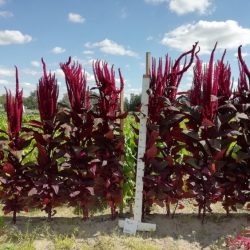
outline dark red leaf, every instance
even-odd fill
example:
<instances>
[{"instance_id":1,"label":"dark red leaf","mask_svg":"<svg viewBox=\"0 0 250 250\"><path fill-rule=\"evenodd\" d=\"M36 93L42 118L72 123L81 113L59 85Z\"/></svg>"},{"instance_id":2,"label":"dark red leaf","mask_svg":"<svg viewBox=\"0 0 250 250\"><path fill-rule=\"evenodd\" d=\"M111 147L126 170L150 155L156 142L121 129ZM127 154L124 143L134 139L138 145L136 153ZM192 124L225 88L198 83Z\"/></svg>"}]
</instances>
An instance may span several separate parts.
<instances>
[{"instance_id":1,"label":"dark red leaf","mask_svg":"<svg viewBox=\"0 0 250 250\"><path fill-rule=\"evenodd\" d=\"M215 124L211 121L206 118L203 118L202 122L202 126L207 127L215 126Z\"/></svg>"},{"instance_id":2,"label":"dark red leaf","mask_svg":"<svg viewBox=\"0 0 250 250\"><path fill-rule=\"evenodd\" d=\"M178 209L184 209L186 207L182 204L178 204Z\"/></svg>"},{"instance_id":3,"label":"dark red leaf","mask_svg":"<svg viewBox=\"0 0 250 250\"><path fill-rule=\"evenodd\" d=\"M53 191L54 189L55 194L58 194L59 190L59 185L52 185Z\"/></svg>"},{"instance_id":4,"label":"dark red leaf","mask_svg":"<svg viewBox=\"0 0 250 250\"><path fill-rule=\"evenodd\" d=\"M214 174L216 171L216 165L217 164L213 163L209 166L211 167L209 168L211 173Z\"/></svg>"},{"instance_id":5,"label":"dark red leaf","mask_svg":"<svg viewBox=\"0 0 250 250\"><path fill-rule=\"evenodd\" d=\"M11 163L7 162L5 163L4 163L3 167L3 171L8 174L10 175L14 175L15 173L15 169L13 165Z\"/></svg>"},{"instance_id":6,"label":"dark red leaf","mask_svg":"<svg viewBox=\"0 0 250 250\"><path fill-rule=\"evenodd\" d=\"M74 198L75 197L80 194L80 191L75 191L71 193L70 192L70 197Z\"/></svg>"},{"instance_id":7,"label":"dark red leaf","mask_svg":"<svg viewBox=\"0 0 250 250\"><path fill-rule=\"evenodd\" d=\"M37 145L36 145L38 149L38 163L40 166L45 168L49 162L49 157L48 157L46 149L41 144L37 143Z\"/></svg>"},{"instance_id":8,"label":"dark red leaf","mask_svg":"<svg viewBox=\"0 0 250 250\"><path fill-rule=\"evenodd\" d=\"M36 128L41 128L39 129L43 128L43 123L39 121L35 120L30 120L28 123L29 125Z\"/></svg>"},{"instance_id":9,"label":"dark red leaf","mask_svg":"<svg viewBox=\"0 0 250 250\"><path fill-rule=\"evenodd\" d=\"M110 131L108 132L104 135L107 139L112 140L114 137L113 131L112 130L108 130Z\"/></svg>"},{"instance_id":10,"label":"dark red leaf","mask_svg":"<svg viewBox=\"0 0 250 250\"><path fill-rule=\"evenodd\" d=\"M217 155L214 156L214 160L218 161L222 160L224 156L227 149L224 149L219 152L215 154Z\"/></svg>"},{"instance_id":11,"label":"dark red leaf","mask_svg":"<svg viewBox=\"0 0 250 250\"><path fill-rule=\"evenodd\" d=\"M48 205L50 203L50 199L48 198L44 198L42 202L44 205Z\"/></svg>"},{"instance_id":12,"label":"dark red leaf","mask_svg":"<svg viewBox=\"0 0 250 250\"><path fill-rule=\"evenodd\" d=\"M150 134L148 138L148 147L152 147L156 140L159 135L159 132L154 130L150 133Z\"/></svg>"},{"instance_id":13,"label":"dark red leaf","mask_svg":"<svg viewBox=\"0 0 250 250\"><path fill-rule=\"evenodd\" d=\"M248 203L246 207L248 211L249 210L250 212L250 203Z\"/></svg>"},{"instance_id":14,"label":"dark red leaf","mask_svg":"<svg viewBox=\"0 0 250 250\"><path fill-rule=\"evenodd\" d=\"M90 171L94 176L96 173L96 171L97 167L95 163L92 163L90 167Z\"/></svg>"},{"instance_id":15,"label":"dark red leaf","mask_svg":"<svg viewBox=\"0 0 250 250\"><path fill-rule=\"evenodd\" d=\"M156 146L154 145L146 151L145 156L145 157L147 160L155 158L157 154L157 150L158 151Z\"/></svg>"},{"instance_id":16,"label":"dark red leaf","mask_svg":"<svg viewBox=\"0 0 250 250\"><path fill-rule=\"evenodd\" d=\"M28 196L32 196L36 194L37 194L37 189L36 188L32 188L28 193Z\"/></svg>"},{"instance_id":17,"label":"dark red leaf","mask_svg":"<svg viewBox=\"0 0 250 250\"><path fill-rule=\"evenodd\" d=\"M94 188L92 187L86 187L86 188L93 197L94 195Z\"/></svg>"}]
</instances>

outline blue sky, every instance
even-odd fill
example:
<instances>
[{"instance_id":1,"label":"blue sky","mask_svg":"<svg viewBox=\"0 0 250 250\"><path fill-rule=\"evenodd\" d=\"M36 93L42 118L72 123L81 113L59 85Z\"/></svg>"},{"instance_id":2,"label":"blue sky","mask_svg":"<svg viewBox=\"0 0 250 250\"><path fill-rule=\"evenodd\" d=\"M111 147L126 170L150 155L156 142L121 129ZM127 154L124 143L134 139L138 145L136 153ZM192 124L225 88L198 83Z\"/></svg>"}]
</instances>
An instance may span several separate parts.
<instances>
[{"instance_id":1,"label":"blue sky","mask_svg":"<svg viewBox=\"0 0 250 250\"><path fill-rule=\"evenodd\" d=\"M250 64L249 60L250 50L250 21L249 14L250 0L0 0L0 94L4 93L4 86L14 90L14 65L18 65L20 82L26 96L35 89L38 81L42 74L41 69L40 58L43 57L49 69L56 73L60 87L60 97L66 90L63 75L59 67L59 62L64 62L71 56L82 64L87 73L89 84L93 85L92 61L98 59L106 60L110 65L114 64L116 69L120 68L126 82L125 91L127 97L131 92L140 93L142 75L145 70L145 52L150 51L155 58L164 57L167 52L175 60L181 52L191 48L195 41L199 41L201 48L201 56L204 61L208 60L208 55L216 41L218 41L218 49L215 56L220 57L224 48L229 49L226 58L232 66L232 74L237 81L238 76L238 70L236 54L238 45L242 44L246 61ZM183 90L189 88L192 81L191 71L186 75L180 88Z\"/></svg>"}]
</instances>

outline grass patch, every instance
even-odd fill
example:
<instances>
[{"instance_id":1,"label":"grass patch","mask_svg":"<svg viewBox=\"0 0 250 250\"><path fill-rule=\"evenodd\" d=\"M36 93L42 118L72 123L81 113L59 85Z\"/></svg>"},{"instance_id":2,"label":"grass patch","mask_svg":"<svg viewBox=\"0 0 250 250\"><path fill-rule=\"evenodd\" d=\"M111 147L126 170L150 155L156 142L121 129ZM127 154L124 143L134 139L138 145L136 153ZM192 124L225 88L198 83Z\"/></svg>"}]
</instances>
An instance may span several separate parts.
<instances>
[{"instance_id":1,"label":"grass patch","mask_svg":"<svg viewBox=\"0 0 250 250\"><path fill-rule=\"evenodd\" d=\"M122 240L123 245L129 249L142 250L158 250L161 248L159 247L158 247L154 244L148 240L145 240L141 238L133 237L127 237L123 239Z\"/></svg>"},{"instance_id":2,"label":"grass patch","mask_svg":"<svg viewBox=\"0 0 250 250\"><path fill-rule=\"evenodd\" d=\"M55 248L57 250L68 250L72 249L75 244L75 238L73 237L63 236L59 235L59 236L55 238L54 242Z\"/></svg>"}]
</instances>

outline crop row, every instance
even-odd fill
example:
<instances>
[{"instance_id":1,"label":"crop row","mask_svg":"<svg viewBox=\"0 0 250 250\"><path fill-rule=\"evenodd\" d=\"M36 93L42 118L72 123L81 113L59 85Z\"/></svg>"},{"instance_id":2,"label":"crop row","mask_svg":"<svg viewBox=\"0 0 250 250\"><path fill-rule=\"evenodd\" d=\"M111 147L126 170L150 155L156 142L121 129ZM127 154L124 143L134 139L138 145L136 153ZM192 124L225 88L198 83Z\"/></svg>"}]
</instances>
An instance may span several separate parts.
<instances>
[{"instance_id":1,"label":"crop row","mask_svg":"<svg viewBox=\"0 0 250 250\"><path fill-rule=\"evenodd\" d=\"M14 95L8 90L6 95L7 126L0 130L0 197L5 214L12 212L14 224L18 212L36 208L44 210L48 215L49 221L56 212L55 207L65 204L82 209L84 219L88 218L90 210L104 206L110 206L113 219L117 214L117 208L124 203L130 203L134 195L138 125L138 115L133 118L120 111L121 94L124 86L123 78L119 69L119 89L116 85L114 68L109 68L106 62L97 61L93 64L93 68L96 84L92 89L88 88L87 80L81 65L69 58L68 62L59 64L65 75L70 108L59 108L57 104L59 90L55 76L47 72L46 65L43 60L43 75L40 79L37 88L38 105L40 117L22 123L23 113L22 93L19 89L18 71L16 68L16 90ZM197 44L190 50L184 53L174 62L167 56L164 68L161 58L158 64L153 60L150 80L147 131L147 148L144 156L145 170L143 196L143 214L149 213L153 203L165 207L170 215L170 204L176 204L176 208L183 208L183 200L189 198L195 200L199 210L199 215L205 216L206 212L210 212L212 203L221 202L227 213L235 209L238 203L243 205L250 201L250 72L241 55L241 46L238 51L240 74L237 89L233 91L230 65L224 62L226 52L224 52L221 59L214 63L215 47L211 54L209 63L205 67L198 55ZM180 95L178 88L185 72L194 64L192 89ZM127 117L130 127L123 131L119 122ZM187 58L190 54L190 59L187 64ZM185 63L180 64L185 57Z\"/></svg>"},{"instance_id":2,"label":"crop row","mask_svg":"<svg viewBox=\"0 0 250 250\"><path fill-rule=\"evenodd\" d=\"M46 212L49 220L56 212L55 207L65 204L72 206L79 206L82 210L84 219L88 218L89 210L102 206L107 206L111 208L112 217L116 216L118 206L122 201L122 192L124 178L121 158L124 153L124 137L120 127L119 120L124 119L128 114L119 112L120 95L124 85L122 76L119 70L120 88L116 88L114 68L109 69L107 63L97 61L93 66L96 82L96 86L90 90L87 86L86 77L80 64L72 62L70 57L68 62L59 64L65 75L65 77L71 109L57 107L58 87L55 75L47 73L46 66L43 60L43 75L39 81L37 88L38 106L41 119L33 119L22 125L22 114L23 110L22 93L19 89L18 71L16 68L16 91L14 96L9 90L6 94L6 106L8 126L8 130L2 130L0 154L1 165L0 172L0 180L1 184L0 197L3 204L3 210L5 214L12 212L14 224L18 212L28 210L32 208L40 208Z\"/></svg>"},{"instance_id":3,"label":"crop row","mask_svg":"<svg viewBox=\"0 0 250 250\"><path fill-rule=\"evenodd\" d=\"M220 201L228 214L231 210L235 211L238 203L243 205L250 201L250 87L249 83L250 77L250 72L241 55L241 47L239 47L238 53L240 72L237 88L233 92L230 65L224 62L226 51L222 54L222 58L214 62L215 46L211 54L209 63L204 66L196 51L197 43L192 49L180 56L174 63L167 56L164 69L160 58L157 68L155 59L153 62L149 94L149 110L147 146L145 157L146 167L144 181L144 213L150 212L151 205L155 203L161 206L165 206L170 214L170 204L175 204L179 208L184 208L183 199L192 198L199 209L199 214L204 218L206 212L212 212L211 205ZM195 65L193 69L193 81L191 90L178 97L178 88L183 75L195 59ZM191 55L189 64L185 63L181 68L180 61L187 54Z\"/></svg>"}]
</instances>

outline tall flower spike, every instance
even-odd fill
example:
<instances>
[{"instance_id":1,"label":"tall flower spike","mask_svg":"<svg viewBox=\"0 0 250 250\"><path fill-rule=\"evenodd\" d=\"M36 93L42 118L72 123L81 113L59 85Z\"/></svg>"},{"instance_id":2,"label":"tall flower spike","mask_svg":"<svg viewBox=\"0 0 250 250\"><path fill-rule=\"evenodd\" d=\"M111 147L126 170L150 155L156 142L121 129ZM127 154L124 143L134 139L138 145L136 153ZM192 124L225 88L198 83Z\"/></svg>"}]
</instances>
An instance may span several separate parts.
<instances>
[{"instance_id":1,"label":"tall flower spike","mask_svg":"<svg viewBox=\"0 0 250 250\"><path fill-rule=\"evenodd\" d=\"M84 109L89 109L90 107L89 95L89 91L87 87L87 82L85 73L83 73L82 68L82 66L76 62L77 63L74 62L71 66L71 58L70 56L68 62L64 63L65 64L61 63L60 66L64 73L68 94L68 95L72 110L79 114L82 113L83 108Z\"/></svg>"},{"instance_id":2,"label":"tall flower spike","mask_svg":"<svg viewBox=\"0 0 250 250\"><path fill-rule=\"evenodd\" d=\"M241 49L242 45L240 47L239 45L238 52L239 66L240 74L238 82L238 91L241 93L249 90L250 76L250 72L245 62L242 57ZM247 79L248 77L248 81L247 83Z\"/></svg>"},{"instance_id":3,"label":"tall flower spike","mask_svg":"<svg viewBox=\"0 0 250 250\"><path fill-rule=\"evenodd\" d=\"M156 67L156 62L155 58L152 58L152 66L150 84L149 88L151 93L149 96L149 106L148 104L150 119L153 122L159 122L160 115L160 111L161 111L164 104L164 103L161 97L165 96L166 79L168 74L165 73L170 71L169 70L169 65L171 64L170 60L171 61L168 57L168 55L166 55L166 59L164 71L163 73L162 64L162 58L159 58L158 65L158 67Z\"/></svg>"},{"instance_id":4,"label":"tall flower spike","mask_svg":"<svg viewBox=\"0 0 250 250\"><path fill-rule=\"evenodd\" d=\"M178 89L180 83L184 73L188 70L191 65L192 65L195 54L195 51L198 44L198 42L196 42L192 49L184 53L175 61L174 65L169 68L171 69L166 71L168 72L165 72L165 76L167 73L167 90L166 97L167 97L172 101L174 101L176 98L177 93ZM180 63L183 58L185 58L184 66L180 70ZM186 64L186 56L188 55L191 54L190 60L188 64Z\"/></svg>"},{"instance_id":5,"label":"tall flower spike","mask_svg":"<svg viewBox=\"0 0 250 250\"><path fill-rule=\"evenodd\" d=\"M190 94L190 101L193 106L201 105L202 101L202 91L203 75L202 61L200 59L198 55L198 54L200 50L200 47L196 53L195 52L196 61L195 65L193 69L193 76L194 74L193 82Z\"/></svg>"},{"instance_id":6,"label":"tall flower spike","mask_svg":"<svg viewBox=\"0 0 250 250\"><path fill-rule=\"evenodd\" d=\"M120 69L118 69L120 81L120 89L117 89L116 87L115 76L114 68L112 65L111 70L109 70L107 62L97 61L94 63L93 64L93 70L97 86L107 92L113 92L119 94L120 94L124 87L124 82Z\"/></svg>"},{"instance_id":7,"label":"tall flower spike","mask_svg":"<svg viewBox=\"0 0 250 250\"><path fill-rule=\"evenodd\" d=\"M218 92L218 76L219 72L218 69L214 69L214 64L213 66L214 59L214 55L217 45L217 43L216 43L213 50L212 51L209 62L208 66L204 68L203 85L203 103L202 101L203 107L202 114L204 118L210 121L213 121L214 115L216 114L218 106L218 96L217 98Z\"/></svg>"},{"instance_id":8,"label":"tall flower spike","mask_svg":"<svg viewBox=\"0 0 250 250\"><path fill-rule=\"evenodd\" d=\"M226 53L226 50L225 50L221 59L217 62L216 67L219 72L218 75L218 83L219 81L218 89L218 95L219 97L223 97L223 99L227 100L230 98L231 94L231 69L229 64L225 64L224 62L224 58Z\"/></svg>"},{"instance_id":9,"label":"tall flower spike","mask_svg":"<svg viewBox=\"0 0 250 250\"><path fill-rule=\"evenodd\" d=\"M38 105L41 121L44 121L53 120L55 117L57 109L57 103L59 90L56 78L54 73L52 76L51 71L48 75L46 69L46 65L42 58L41 60L43 65L43 77L40 78L37 89Z\"/></svg>"},{"instance_id":10,"label":"tall flower spike","mask_svg":"<svg viewBox=\"0 0 250 250\"><path fill-rule=\"evenodd\" d=\"M120 69L118 69L120 81L120 87L118 90L116 87L115 74L113 65L109 71L108 65L106 62L98 61L96 61L93 65L93 70L96 82L97 88L98 88L100 93L99 104L100 108L99 109L101 113L102 111L102 116L106 116L107 115L111 117L115 117L115 114L118 109L119 97L124 87L124 82Z\"/></svg>"},{"instance_id":11,"label":"tall flower spike","mask_svg":"<svg viewBox=\"0 0 250 250\"><path fill-rule=\"evenodd\" d=\"M12 96L12 95L11 91L6 89L6 107L8 123L8 132L10 139L17 139L19 135L21 128L22 119L23 107L23 102L22 98L23 94L23 90L19 91L19 87L18 70L16 66L15 65L16 79L16 91L15 96Z\"/></svg>"}]
</instances>

